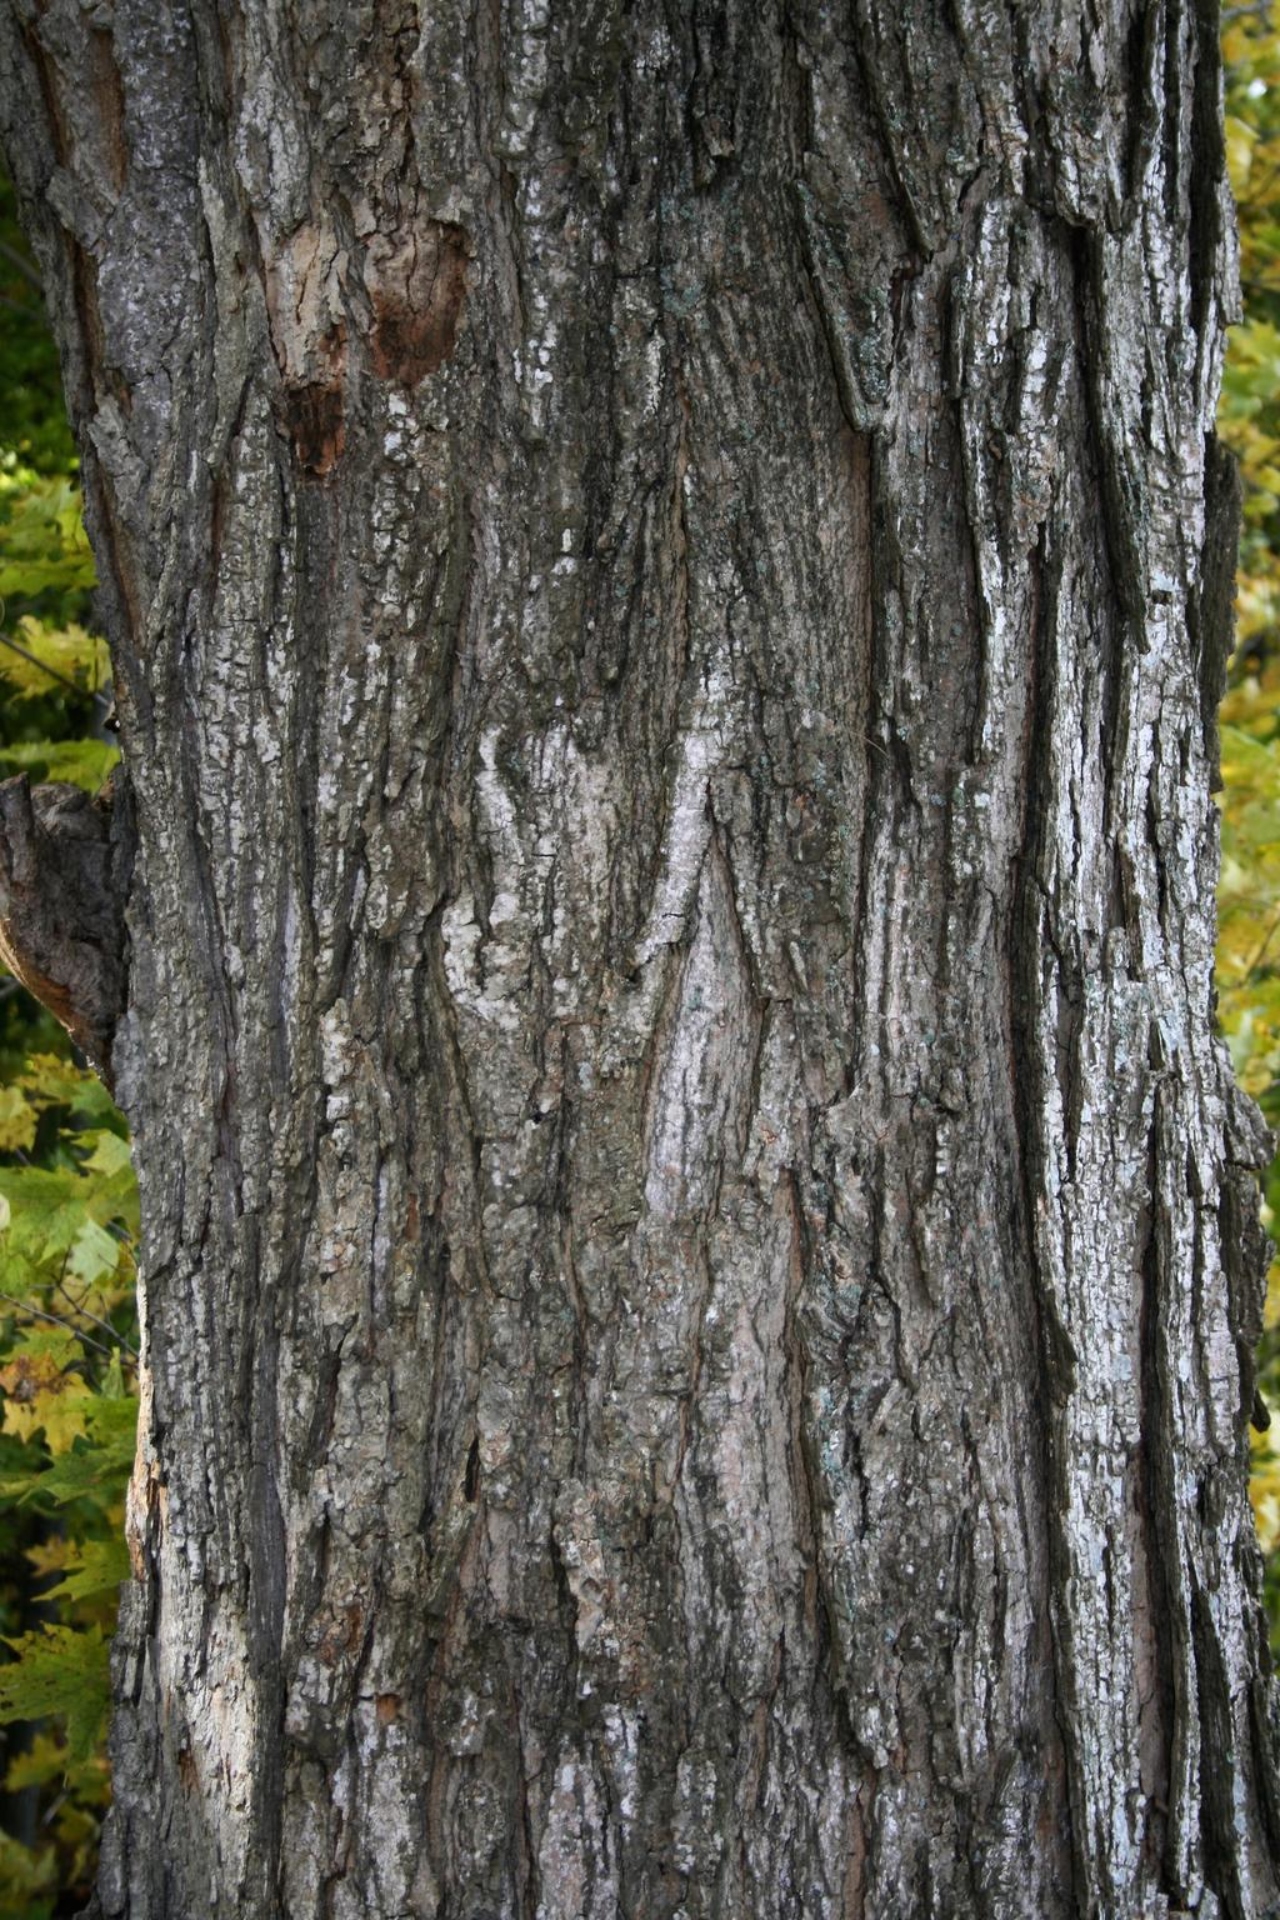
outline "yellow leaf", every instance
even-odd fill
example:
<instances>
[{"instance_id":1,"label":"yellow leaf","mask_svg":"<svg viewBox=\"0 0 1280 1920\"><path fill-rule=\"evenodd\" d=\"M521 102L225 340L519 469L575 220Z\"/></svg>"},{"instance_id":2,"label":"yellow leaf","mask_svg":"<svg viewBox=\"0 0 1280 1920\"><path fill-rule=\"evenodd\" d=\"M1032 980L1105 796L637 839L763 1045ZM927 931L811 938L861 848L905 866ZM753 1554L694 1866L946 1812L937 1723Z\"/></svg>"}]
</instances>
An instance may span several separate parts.
<instances>
[{"instance_id":1,"label":"yellow leaf","mask_svg":"<svg viewBox=\"0 0 1280 1920\"><path fill-rule=\"evenodd\" d=\"M10 1396L7 1387L4 1415L4 1430L26 1441L42 1428L51 1452L56 1455L67 1452L77 1438L84 1437L87 1431L86 1415L94 1399L91 1389L74 1375L59 1385L35 1390L26 1397Z\"/></svg>"},{"instance_id":2,"label":"yellow leaf","mask_svg":"<svg viewBox=\"0 0 1280 1920\"><path fill-rule=\"evenodd\" d=\"M25 1441L42 1428L52 1453L64 1453L86 1430L85 1416L95 1396L73 1365L83 1358L83 1350L71 1331L47 1326L28 1333L0 1371L0 1385L5 1393L4 1430Z\"/></svg>"},{"instance_id":3,"label":"yellow leaf","mask_svg":"<svg viewBox=\"0 0 1280 1920\"><path fill-rule=\"evenodd\" d=\"M29 1150L34 1143L38 1121L38 1117L19 1088L11 1086L0 1087L0 1151Z\"/></svg>"}]
</instances>

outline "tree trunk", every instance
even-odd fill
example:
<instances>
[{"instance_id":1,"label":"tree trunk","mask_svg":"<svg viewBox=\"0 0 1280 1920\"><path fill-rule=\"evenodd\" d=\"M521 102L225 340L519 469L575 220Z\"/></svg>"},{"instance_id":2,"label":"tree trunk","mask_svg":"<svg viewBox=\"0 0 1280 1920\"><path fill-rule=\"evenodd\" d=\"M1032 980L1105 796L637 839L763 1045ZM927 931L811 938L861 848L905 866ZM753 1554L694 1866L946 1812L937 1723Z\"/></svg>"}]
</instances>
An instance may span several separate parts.
<instances>
[{"instance_id":1,"label":"tree trunk","mask_svg":"<svg viewBox=\"0 0 1280 1920\"><path fill-rule=\"evenodd\" d=\"M128 1003L113 1055L143 1188L146 1381L112 1747L117 1795L98 1896L107 1916L609 1920L1262 1915L1279 1895L1280 1795L1245 1441L1263 1267L1253 1174L1268 1145L1212 1031L1214 713L1229 636L1235 481L1211 431L1234 267L1222 161L1216 7L1175 0L999 7L973 0L489 0L470 8L391 0L7 0L0 81L7 144L47 278L81 440L135 822Z\"/></svg>"}]
</instances>

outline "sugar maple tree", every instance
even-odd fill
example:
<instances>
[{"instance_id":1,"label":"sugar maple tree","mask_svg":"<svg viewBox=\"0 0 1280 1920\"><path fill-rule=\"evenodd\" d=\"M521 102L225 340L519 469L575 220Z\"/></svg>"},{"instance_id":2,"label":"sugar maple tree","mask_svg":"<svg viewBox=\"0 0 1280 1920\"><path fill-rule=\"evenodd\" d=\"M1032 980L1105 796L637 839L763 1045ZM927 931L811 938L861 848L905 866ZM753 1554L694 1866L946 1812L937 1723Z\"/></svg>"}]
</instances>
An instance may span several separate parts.
<instances>
[{"instance_id":1,"label":"sugar maple tree","mask_svg":"<svg viewBox=\"0 0 1280 1920\"><path fill-rule=\"evenodd\" d=\"M132 1448L130 1297L136 1208L121 1121L97 1083L69 1063L51 1029L14 995L0 1006L5 1084L0 1089L0 1383L6 1397L0 1463L0 1624L16 1657L0 1674L0 1719L47 1722L48 1730L9 1754L5 1792L42 1797L39 1845L0 1840L0 1914L52 1915L61 1889L84 1886L107 1778L97 1745L107 1702L106 1641L123 1560L118 1513ZM1280 1128L1280 499L1280 7L1239 12L1227 25L1229 155L1240 212L1245 321L1235 332L1222 403L1222 429L1240 457L1247 488L1239 596L1240 646L1223 715L1223 860L1219 962L1221 1019L1242 1081ZM91 730L107 666L85 609L92 568L77 512L72 446L51 402L56 376L10 227L5 230L6 304L26 316L5 330L9 415L0 432L0 592L5 602L2 672L9 696L0 724L0 770L98 787L114 750ZM1280 1419L1256 1447L1255 1504L1268 1563L1273 1626L1280 1625ZM1261 1390L1280 1415L1280 1264L1273 1268ZM1280 1220L1280 1161L1267 1178L1267 1212Z\"/></svg>"}]
</instances>

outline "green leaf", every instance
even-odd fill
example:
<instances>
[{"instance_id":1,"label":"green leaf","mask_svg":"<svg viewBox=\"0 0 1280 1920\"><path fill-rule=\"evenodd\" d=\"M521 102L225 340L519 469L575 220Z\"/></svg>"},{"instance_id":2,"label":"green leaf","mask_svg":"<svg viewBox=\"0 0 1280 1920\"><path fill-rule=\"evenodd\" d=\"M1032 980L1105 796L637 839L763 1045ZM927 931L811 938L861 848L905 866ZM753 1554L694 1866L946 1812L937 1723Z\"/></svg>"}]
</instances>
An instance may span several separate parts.
<instances>
[{"instance_id":1,"label":"green leaf","mask_svg":"<svg viewBox=\"0 0 1280 1920\"><path fill-rule=\"evenodd\" d=\"M97 1394L82 1403L86 1434L78 1438L42 1472L0 1482L0 1498L20 1505L46 1500L60 1507L88 1498L105 1511L122 1501L135 1459L138 1404L132 1395L117 1399Z\"/></svg>"},{"instance_id":2,"label":"green leaf","mask_svg":"<svg viewBox=\"0 0 1280 1920\"><path fill-rule=\"evenodd\" d=\"M139 1404L133 1394L114 1396L99 1393L95 1398L89 1414L89 1425L94 1442L105 1452L110 1450L126 1467L125 1479L132 1470L135 1447Z\"/></svg>"},{"instance_id":3,"label":"green leaf","mask_svg":"<svg viewBox=\"0 0 1280 1920\"><path fill-rule=\"evenodd\" d=\"M109 1799L109 1774L104 1755L98 1750L85 1761L72 1764L64 1741L51 1730L36 1734L25 1749L11 1758L3 1779L5 1793L17 1793L32 1787L38 1788L56 1783L66 1794L74 1796L86 1807L104 1806ZM0 1897L7 1890L0 1862ZM0 1916L5 1911L0 1904Z\"/></svg>"},{"instance_id":4,"label":"green leaf","mask_svg":"<svg viewBox=\"0 0 1280 1920\"><path fill-rule=\"evenodd\" d=\"M10 1373L20 1369L49 1379L69 1373L84 1359L84 1353L72 1327L41 1323L24 1329L13 1343L2 1371Z\"/></svg>"},{"instance_id":5,"label":"green leaf","mask_svg":"<svg viewBox=\"0 0 1280 1920\"><path fill-rule=\"evenodd\" d=\"M0 521L0 597L34 599L51 590L64 594L93 587L96 577L92 555L81 517L78 490L66 479L55 477L47 479L33 478L23 488L9 487Z\"/></svg>"},{"instance_id":6,"label":"green leaf","mask_svg":"<svg viewBox=\"0 0 1280 1920\"><path fill-rule=\"evenodd\" d=\"M128 1142L114 1132L102 1130L84 1133L83 1138L85 1145L92 1141L92 1150L84 1161L84 1167L113 1179L120 1174L132 1172L131 1154Z\"/></svg>"},{"instance_id":7,"label":"green leaf","mask_svg":"<svg viewBox=\"0 0 1280 1920\"><path fill-rule=\"evenodd\" d=\"M55 1461L52 1467L29 1483L27 1497L40 1496L61 1507L83 1498L93 1498L104 1507L114 1505L123 1496L134 1461L137 1403L125 1402L129 1413L129 1432L101 1445L80 1440Z\"/></svg>"},{"instance_id":8,"label":"green leaf","mask_svg":"<svg viewBox=\"0 0 1280 1920\"><path fill-rule=\"evenodd\" d=\"M47 1168L25 1166L0 1168L0 1192L10 1203L11 1216L4 1252L35 1261L51 1259L59 1262L68 1252L85 1218L90 1185L79 1168Z\"/></svg>"},{"instance_id":9,"label":"green leaf","mask_svg":"<svg viewBox=\"0 0 1280 1920\"><path fill-rule=\"evenodd\" d=\"M33 1054L27 1060L25 1069L18 1077L18 1083L41 1111L51 1106L65 1106L92 1126L107 1127L123 1132L124 1122L102 1082L97 1075L57 1055Z\"/></svg>"},{"instance_id":10,"label":"green leaf","mask_svg":"<svg viewBox=\"0 0 1280 1920\"><path fill-rule=\"evenodd\" d=\"M5 1641L17 1657L15 1662L0 1668L0 1725L20 1721L37 1721L56 1715L66 1720L68 1754L73 1762L87 1759L104 1733L110 1703L109 1644L100 1627L80 1629L59 1626L42 1628Z\"/></svg>"},{"instance_id":11,"label":"green leaf","mask_svg":"<svg viewBox=\"0 0 1280 1920\"><path fill-rule=\"evenodd\" d=\"M49 1920L53 1912L58 1873L56 1856L50 1851L36 1852L6 1833L0 1833L0 1920ZM47 1892L49 1899L40 1898Z\"/></svg>"},{"instance_id":12,"label":"green leaf","mask_svg":"<svg viewBox=\"0 0 1280 1920\"><path fill-rule=\"evenodd\" d=\"M21 1792L30 1787L38 1787L63 1778L67 1764L66 1745L52 1734L37 1734L29 1746L10 1760L3 1781L3 1791L9 1794Z\"/></svg>"},{"instance_id":13,"label":"green leaf","mask_svg":"<svg viewBox=\"0 0 1280 1920\"><path fill-rule=\"evenodd\" d=\"M116 1534L104 1540L93 1540L74 1546L67 1555L63 1580L40 1596L42 1602L56 1599L80 1601L105 1593L114 1593L130 1575L130 1561L126 1542Z\"/></svg>"},{"instance_id":14,"label":"green leaf","mask_svg":"<svg viewBox=\"0 0 1280 1920\"><path fill-rule=\"evenodd\" d=\"M29 1150L34 1144L39 1115L18 1087L0 1086L0 1151Z\"/></svg>"},{"instance_id":15,"label":"green leaf","mask_svg":"<svg viewBox=\"0 0 1280 1920\"><path fill-rule=\"evenodd\" d=\"M95 738L67 741L12 744L0 749L0 779L26 772L37 782L65 782L79 786L92 793L99 790L119 759L118 748Z\"/></svg>"},{"instance_id":16,"label":"green leaf","mask_svg":"<svg viewBox=\"0 0 1280 1920\"><path fill-rule=\"evenodd\" d=\"M0 1384L5 1392L4 1423L5 1430L25 1439L41 1435L52 1454L61 1455L85 1435L92 1390L80 1374L85 1354L72 1329L43 1322L25 1329L13 1344L12 1353L0 1369Z\"/></svg>"},{"instance_id":17,"label":"green leaf","mask_svg":"<svg viewBox=\"0 0 1280 1920\"><path fill-rule=\"evenodd\" d=\"M0 673L13 699L42 699L61 681L71 681L87 696L102 690L110 678L109 658L104 640L74 622L64 627L53 627L29 615L19 619L13 638L17 646L0 645Z\"/></svg>"},{"instance_id":18,"label":"green leaf","mask_svg":"<svg viewBox=\"0 0 1280 1920\"><path fill-rule=\"evenodd\" d=\"M87 1219L76 1234L67 1258L67 1270L70 1275L87 1287L93 1287L106 1277L116 1272L121 1256L120 1242L95 1220Z\"/></svg>"}]
</instances>

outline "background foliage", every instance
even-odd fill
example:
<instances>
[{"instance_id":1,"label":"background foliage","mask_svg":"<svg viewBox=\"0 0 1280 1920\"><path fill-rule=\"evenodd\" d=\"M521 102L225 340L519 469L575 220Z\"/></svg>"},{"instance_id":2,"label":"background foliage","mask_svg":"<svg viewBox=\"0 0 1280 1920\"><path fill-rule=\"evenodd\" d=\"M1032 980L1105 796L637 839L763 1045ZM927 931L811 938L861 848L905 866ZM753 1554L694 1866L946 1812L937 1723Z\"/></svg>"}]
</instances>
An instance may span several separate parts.
<instances>
[{"instance_id":1,"label":"background foliage","mask_svg":"<svg viewBox=\"0 0 1280 1920\"><path fill-rule=\"evenodd\" d=\"M10 980L0 987L0 1654L0 1920L50 1920L75 1912L87 1899L109 1781L102 1745L109 1694L107 1659L118 1585L128 1572L122 1520L136 1424L133 1242L138 1213L124 1124L98 1081L73 1061L63 1032ZM1239 209L1245 319L1233 332L1220 414L1221 431L1240 457L1246 490L1238 595L1238 647L1223 715L1223 861L1220 899L1219 1014L1239 1077L1280 1133L1280 1L1225 12L1228 158ZM117 756L103 729L109 664L91 617L92 561L79 513L75 453L61 405L57 361L6 183L0 178L0 774L72 781L96 791ZM1261 1389L1276 1418L1255 1442L1253 1497L1265 1556L1273 1637L1280 1648L1280 1261L1271 1270ZM1280 1158L1264 1183L1267 1224L1280 1233Z\"/></svg>"},{"instance_id":2,"label":"background foliage","mask_svg":"<svg viewBox=\"0 0 1280 1920\"><path fill-rule=\"evenodd\" d=\"M1228 157L1239 213L1244 319L1232 332L1219 418L1220 430L1240 458L1245 484L1245 514L1238 580L1238 645L1222 715L1222 861L1218 963L1219 1015L1240 1081L1259 1102L1272 1129L1280 1133L1280 3L1229 12L1223 40L1226 65ZM1267 1570L1267 1597L1274 1643L1280 1652L1280 1264L1271 1266L1260 1386L1273 1418L1268 1432L1255 1436L1252 1493ZM1270 1232L1280 1239L1280 1157L1264 1180L1264 1212Z\"/></svg>"},{"instance_id":3,"label":"background foliage","mask_svg":"<svg viewBox=\"0 0 1280 1920\"><path fill-rule=\"evenodd\" d=\"M102 1744L109 1696L108 1655L119 1583L128 1573L122 1510L136 1428L133 1240L138 1210L124 1124L98 1080L75 1063L62 1030L12 980L0 982L0 1815L0 1920L47 1920L76 1912L88 1898L109 1781ZM92 562L80 515L75 461L37 277L26 259L6 184L0 181L0 777L70 780L96 791L117 755L104 731L109 663L91 616Z\"/></svg>"}]
</instances>

